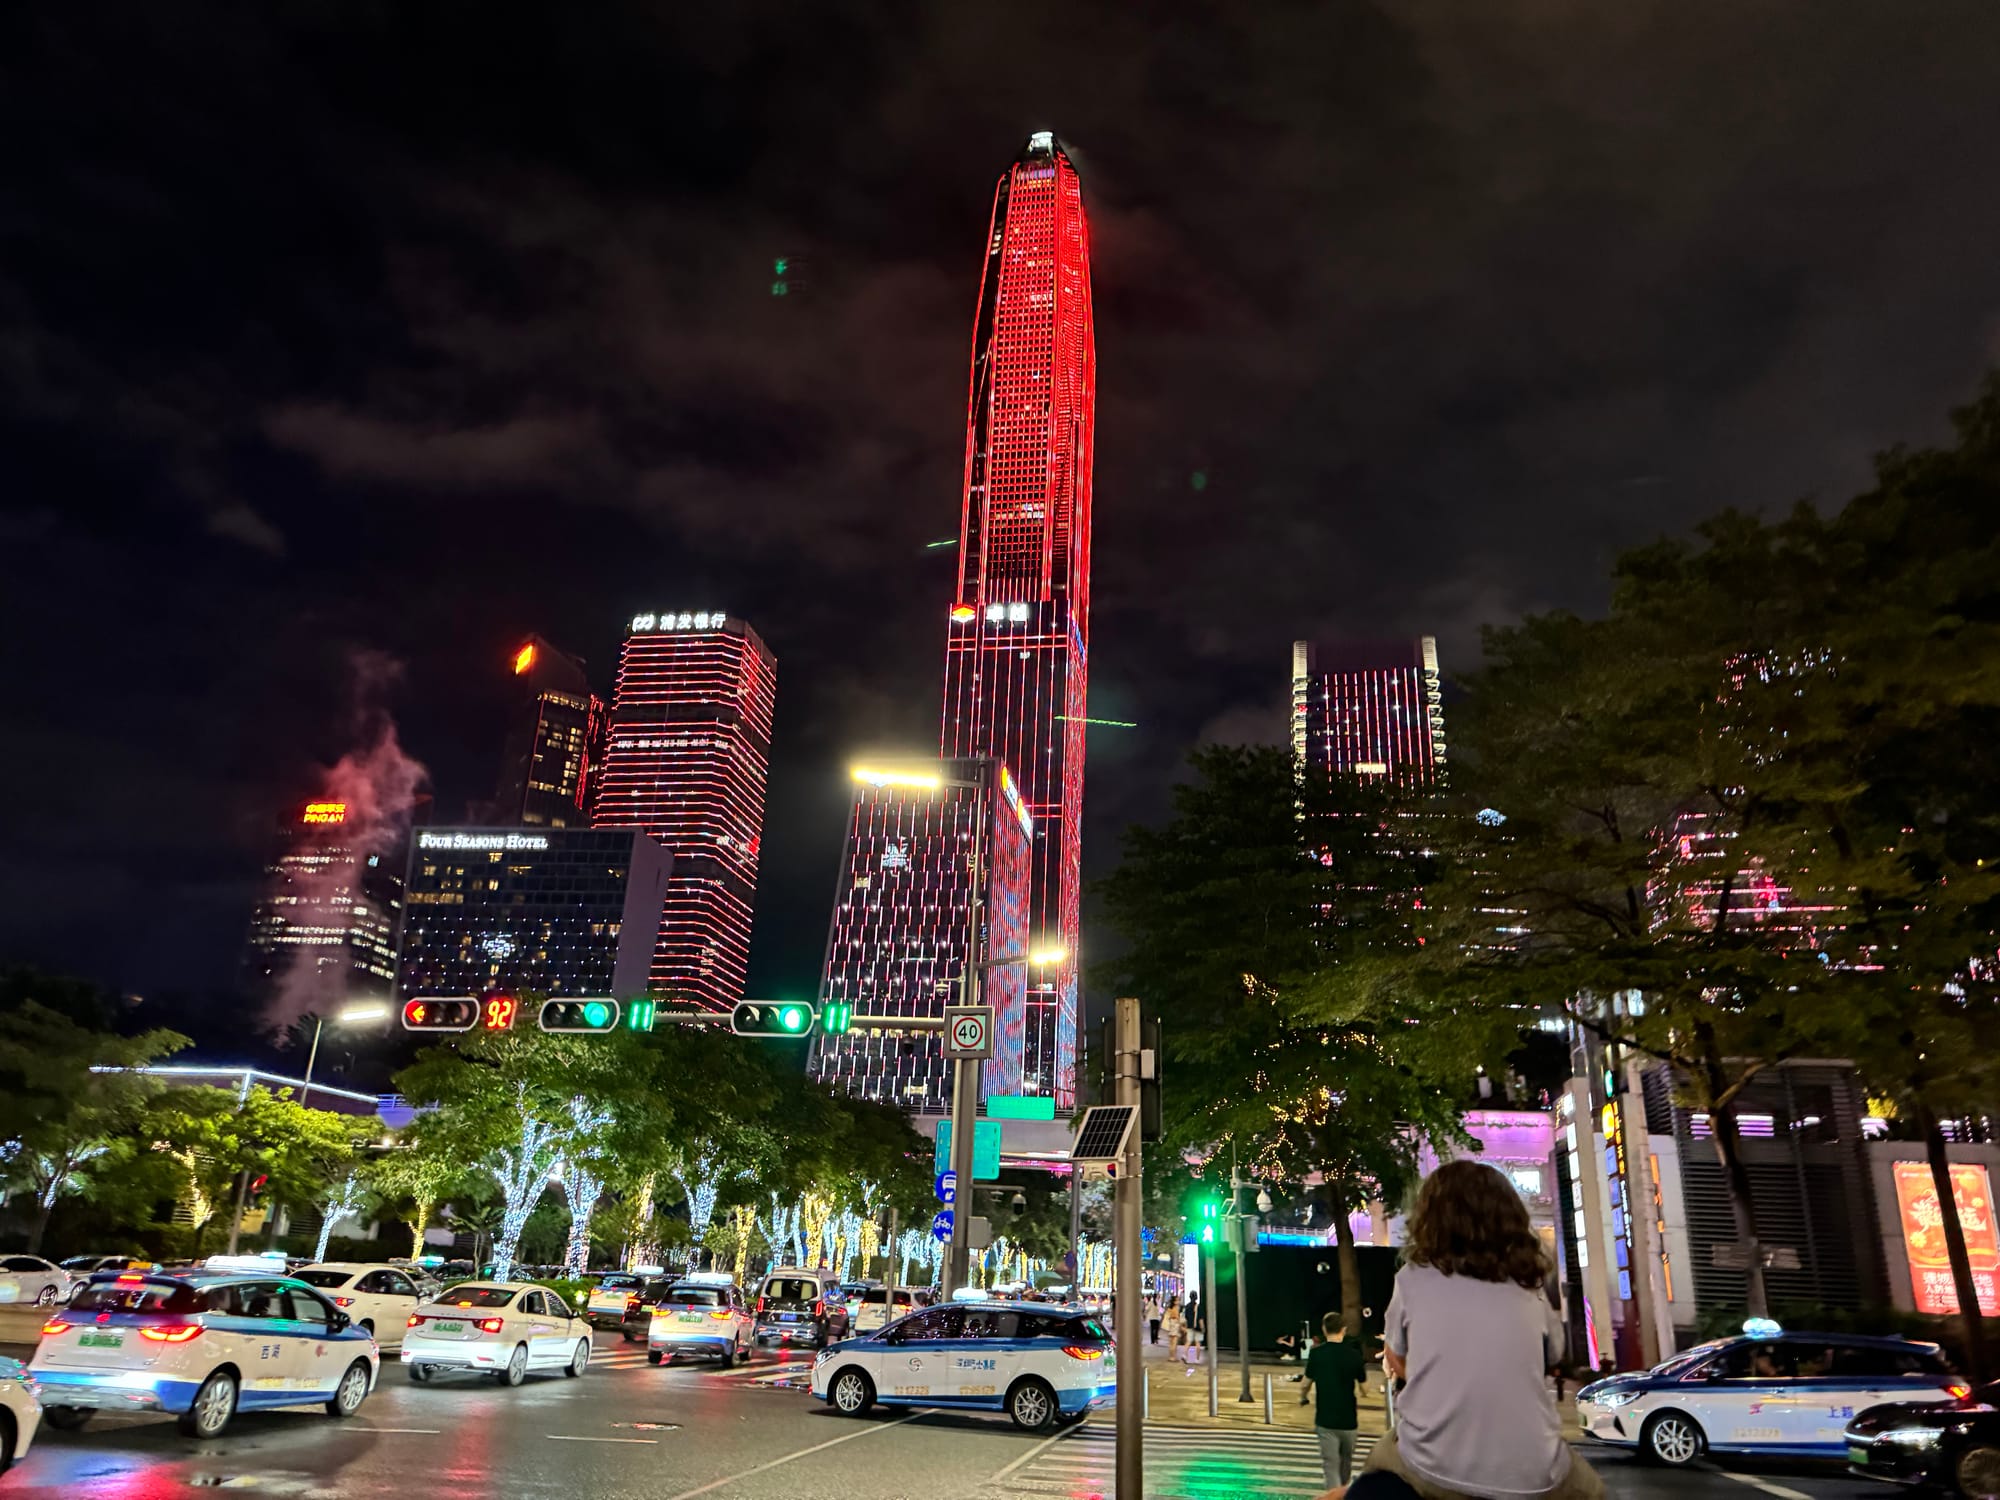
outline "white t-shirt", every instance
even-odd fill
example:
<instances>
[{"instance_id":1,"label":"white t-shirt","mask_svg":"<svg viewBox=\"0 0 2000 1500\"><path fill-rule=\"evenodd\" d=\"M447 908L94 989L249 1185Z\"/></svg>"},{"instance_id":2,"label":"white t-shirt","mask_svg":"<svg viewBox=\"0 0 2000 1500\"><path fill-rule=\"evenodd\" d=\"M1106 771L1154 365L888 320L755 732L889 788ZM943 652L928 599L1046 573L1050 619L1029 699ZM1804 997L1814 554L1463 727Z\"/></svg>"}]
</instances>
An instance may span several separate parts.
<instances>
[{"instance_id":1,"label":"white t-shirt","mask_svg":"<svg viewBox=\"0 0 2000 1500\"><path fill-rule=\"evenodd\" d=\"M1442 1488L1491 1497L1538 1495L1556 1487L1568 1474L1572 1459L1544 1374L1563 1357L1565 1337L1557 1312L1539 1291L1442 1273L1427 1266L1405 1265L1399 1272L1385 1319L1385 1345L1406 1361L1407 1385L1397 1398L1397 1448L1410 1471Z\"/></svg>"}]
</instances>

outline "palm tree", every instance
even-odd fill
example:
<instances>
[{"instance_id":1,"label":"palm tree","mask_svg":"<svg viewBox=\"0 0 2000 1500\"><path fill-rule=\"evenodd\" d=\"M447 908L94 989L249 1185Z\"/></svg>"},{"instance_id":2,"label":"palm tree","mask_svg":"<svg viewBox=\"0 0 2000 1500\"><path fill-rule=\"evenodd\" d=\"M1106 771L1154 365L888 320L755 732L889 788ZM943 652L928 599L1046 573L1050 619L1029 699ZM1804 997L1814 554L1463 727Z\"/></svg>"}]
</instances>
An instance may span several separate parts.
<instances>
[{"instance_id":1,"label":"palm tree","mask_svg":"<svg viewBox=\"0 0 2000 1500\"><path fill-rule=\"evenodd\" d=\"M487 1244L499 1233L504 1223L505 1206L495 1203L450 1208L445 1217L446 1225L457 1235L472 1234L474 1243L473 1261L476 1275L478 1267L484 1264L484 1251Z\"/></svg>"}]
</instances>

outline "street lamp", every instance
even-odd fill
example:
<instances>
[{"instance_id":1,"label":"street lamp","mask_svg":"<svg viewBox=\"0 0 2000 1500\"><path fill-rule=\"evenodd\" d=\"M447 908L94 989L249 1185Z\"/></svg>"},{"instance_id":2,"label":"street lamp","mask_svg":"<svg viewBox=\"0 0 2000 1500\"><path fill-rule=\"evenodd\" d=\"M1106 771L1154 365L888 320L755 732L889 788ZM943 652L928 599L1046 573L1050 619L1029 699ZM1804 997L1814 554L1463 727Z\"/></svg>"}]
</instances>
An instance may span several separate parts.
<instances>
[{"instance_id":1,"label":"street lamp","mask_svg":"<svg viewBox=\"0 0 2000 1500\"><path fill-rule=\"evenodd\" d=\"M388 1020L393 1011L387 1002L374 1001L353 1003L344 1007L332 1017L334 1025L341 1026ZM309 1096L317 1053L326 1017L315 1016L315 1029L298 1101L304 1106Z\"/></svg>"}]
</instances>

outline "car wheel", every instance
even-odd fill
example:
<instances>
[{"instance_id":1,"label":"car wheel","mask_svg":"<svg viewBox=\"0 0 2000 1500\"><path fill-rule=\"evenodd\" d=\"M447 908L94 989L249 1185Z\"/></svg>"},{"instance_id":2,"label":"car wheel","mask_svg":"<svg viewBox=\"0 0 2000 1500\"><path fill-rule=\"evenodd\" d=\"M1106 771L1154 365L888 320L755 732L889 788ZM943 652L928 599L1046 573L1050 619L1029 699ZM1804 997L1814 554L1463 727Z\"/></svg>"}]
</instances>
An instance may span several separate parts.
<instances>
[{"instance_id":1,"label":"car wheel","mask_svg":"<svg viewBox=\"0 0 2000 1500\"><path fill-rule=\"evenodd\" d=\"M528 1365L528 1349L524 1343L516 1346L506 1367L495 1375L496 1381L504 1386L517 1387L524 1383Z\"/></svg>"},{"instance_id":2,"label":"car wheel","mask_svg":"<svg viewBox=\"0 0 2000 1500\"><path fill-rule=\"evenodd\" d=\"M343 1375L333 1397L326 1404L327 1413L338 1420L354 1416L368 1393L370 1383L368 1367L364 1361L356 1360Z\"/></svg>"},{"instance_id":3,"label":"car wheel","mask_svg":"<svg viewBox=\"0 0 2000 1500\"><path fill-rule=\"evenodd\" d=\"M1016 1426L1027 1432L1040 1432L1052 1425L1061 1411L1054 1390L1037 1378L1020 1381L1010 1392L1007 1398L1007 1411Z\"/></svg>"},{"instance_id":4,"label":"car wheel","mask_svg":"<svg viewBox=\"0 0 2000 1500\"><path fill-rule=\"evenodd\" d=\"M628 1344L636 1342L635 1336L629 1328L621 1327L620 1331L621 1335L622 1341Z\"/></svg>"},{"instance_id":5,"label":"car wheel","mask_svg":"<svg viewBox=\"0 0 2000 1500\"><path fill-rule=\"evenodd\" d=\"M1646 1424L1641 1435L1641 1450L1644 1455L1659 1463L1673 1467L1681 1467L1691 1463L1700 1455L1706 1443L1700 1428L1691 1418L1676 1412L1669 1412L1652 1417Z\"/></svg>"},{"instance_id":6,"label":"car wheel","mask_svg":"<svg viewBox=\"0 0 2000 1500\"><path fill-rule=\"evenodd\" d=\"M428 1383L433 1377L433 1371L429 1365L412 1363L408 1368L410 1377L415 1383Z\"/></svg>"},{"instance_id":7,"label":"car wheel","mask_svg":"<svg viewBox=\"0 0 2000 1500\"><path fill-rule=\"evenodd\" d=\"M875 1394L872 1382L864 1371L854 1368L841 1370L829 1387L829 1403L844 1415L863 1416L870 1410L875 1400Z\"/></svg>"},{"instance_id":8,"label":"car wheel","mask_svg":"<svg viewBox=\"0 0 2000 1500\"><path fill-rule=\"evenodd\" d=\"M746 1365L750 1363L752 1358L752 1349L747 1346L739 1346L737 1353L738 1362Z\"/></svg>"},{"instance_id":9,"label":"car wheel","mask_svg":"<svg viewBox=\"0 0 2000 1500\"><path fill-rule=\"evenodd\" d=\"M589 1361L591 1345L589 1339L579 1339L572 1359L566 1367L564 1372L567 1377L574 1378L582 1375Z\"/></svg>"},{"instance_id":10,"label":"car wheel","mask_svg":"<svg viewBox=\"0 0 2000 1500\"><path fill-rule=\"evenodd\" d=\"M62 1405L44 1408L43 1420L49 1426L58 1430L73 1431L83 1428L95 1414L94 1409Z\"/></svg>"},{"instance_id":11,"label":"car wheel","mask_svg":"<svg viewBox=\"0 0 2000 1500\"><path fill-rule=\"evenodd\" d=\"M50 1283L43 1286L37 1294L36 1299L36 1306L45 1308L55 1306L59 1299L59 1289L55 1284Z\"/></svg>"},{"instance_id":12,"label":"car wheel","mask_svg":"<svg viewBox=\"0 0 2000 1500\"><path fill-rule=\"evenodd\" d=\"M1958 1457L1953 1472L1958 1491L1968 1500L1993 1500L2000 1495L2000 1449L1990 1445L1980 1444L1967 1449Z\"/></svg>"},{"instance_id":13,"label":"car wheel","mask_svg":"<svg viewBox=\"0 0 2000 1500\"><path fill-rule=\"evenodd\" d=\"M190 1408L179 1416L179 1428L185 1435L202 1439L216 1438L226 1430L236 1411L239 1388L235 1377L225 1370L217 1370L210 1375L197 1390Z\"/></svg>"},{"instance_id":14,"label":"car wheel","mask_svg":"<svg viewBox=\"0 0 2000 1500\"><path fill-rule=\"evenodd\" d=\"M14 1460L17 1435L15 1420L10 1412L0 1408L0 1473L5 1473L11 1466Z\"/></svg>"},{"instance_id":15,"label":"car wheel","mask_svg":"<svg viewBox=\"0 0 2000 1500\"><path fill-rule=\"evenodd\" d=\"M653 1349L648 1349L647 1358L649 1365L656 1366L662 1364L664 1356L662 1351Z\"/></svg>"}]
</instances>

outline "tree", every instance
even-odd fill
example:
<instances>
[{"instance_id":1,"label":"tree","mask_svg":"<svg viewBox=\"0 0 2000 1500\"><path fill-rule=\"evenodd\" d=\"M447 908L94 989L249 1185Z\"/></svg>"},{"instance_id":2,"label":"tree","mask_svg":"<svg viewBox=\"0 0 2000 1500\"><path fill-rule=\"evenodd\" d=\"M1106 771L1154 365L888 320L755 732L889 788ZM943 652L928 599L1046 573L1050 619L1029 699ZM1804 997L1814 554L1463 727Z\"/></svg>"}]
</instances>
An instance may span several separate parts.
<instances>
[{"instance_id":1,"label":"tree","mask_svg":"<svg viewBox=\"0 0 2000 1500\"><path fill-rule=\"evenodd\" d=\"M54 1208L66 1196L92 1197L135 1150L133 1134L149 1100L161 1091L157 1078L125 1070L139 1068L183 1048L187 1039L168 1031L150 1031L133 1038L122 1038L83 1026L67 1011L91 1012L84 996L64 993L62 1012L22 997L0 1010L0 1142L9 1147L0 1163L0 1179L8 1189L32 1193L35 1209L28 1236L28 1250L39 1254ZM8 980L35 993L48 994L48 981L15 975Z\"/></svg>"},{"instance_id":2,"label":"tree","mask_svg":"<svg viewBox=\"0 0 2000 1500\"><path fill-rule=\"evenodd\" d=\"M1347 1314L1360 1326L1360 1283L1348 1210L1376 1196L1395 1197L1413 1177L1422 1144L1448 1146L1464 1139L1456 1102L1484 1048L1501 1034L1480 1019L1441 1012L1404 980L1414 948L1410 917L1431 874L1432 806L1396 787L1301 774L1283 749L1216 747L1195 752L1193 781L1175 789L1173 816L1162 828L1129 830L1120 866L1102 887L1110 923L1130 945L1110 976L1162 1020L1168 1072L1164 1150L1216 1163L1234 1147L1243 1168L1270 1182L1320 1180L1319 1196L1335 1227Z\"/></svg>"},{"instance_id":3,"label":"tree","mask_svg":"<svg viewBox=\"0 0 2000 1500\"><path fill-rule=\"evenodd\" d=\"M355 1212L366 1200L368 1194L357 1171L350 1171L331 1191L324 1194L318 1205L321 1215L321 1225L313 1257L315 1261L324 1260L334 1224L339 1220Z\"/></svg>"},{"instance_id":4,"label":"tree","mask_svg":"<svg viewBox=\"0 0 2000 1500\"><path fill-rule=\"evenodd\" d=\"M369 1162L366 1175L371 1190L387 1204L399 1205L399 1218L412 1232L412 1258L425 1254L425 1234L440 1204L466 1176L466 1166L450 1143L415 1129L405 1131L394 1146Z\"/></svg>"}]
</instances>

